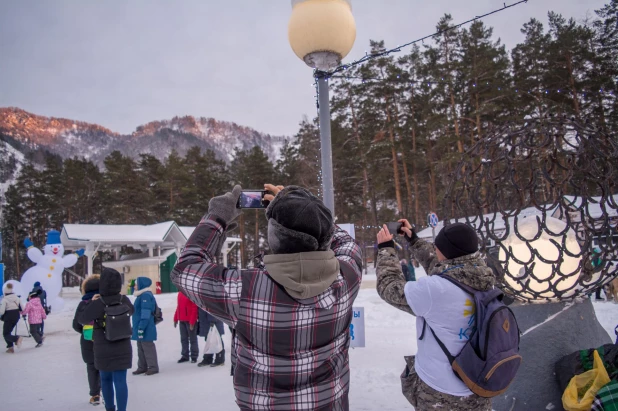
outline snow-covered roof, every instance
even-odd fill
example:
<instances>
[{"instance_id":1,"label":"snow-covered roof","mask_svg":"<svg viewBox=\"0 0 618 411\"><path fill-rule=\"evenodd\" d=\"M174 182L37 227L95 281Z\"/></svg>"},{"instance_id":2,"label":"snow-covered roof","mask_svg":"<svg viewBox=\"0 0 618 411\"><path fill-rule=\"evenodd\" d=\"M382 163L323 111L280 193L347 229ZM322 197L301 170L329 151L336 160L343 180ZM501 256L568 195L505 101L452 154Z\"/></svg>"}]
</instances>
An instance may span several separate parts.
<instances>
[{"instance_id":1,"label":"snow-covered roof","mask_svg":"<svg viewBox=\"0 0 618 411\"><path fill-rule=\"evenodd\" d=\"M150 225L111 225L89 224L64 224L61 236L61 241L65 248L69 248L82 247L88 243L95 243L104 246L138 244L153 244L156 246L168 246L173 247L185 245L187 239L176 223L172 220L167 222Z\"/></svg>"},{"instance_id":2,"label":"snow-covered roof","mask_svg":"<svg viewBox=\"0 0 618 411\"><path fill-rule=\"evenodd\" d=\"M197 227L183 226L179 226L179 228L185 236L188 240L189 238L195 229Z\"/></svg>"},{"instance_id":3,"label":"snow-covered roof","mask_svg":"<svg viewBox=\"0 0 618 411\"><path fill-rule=\"evenodd\" d=\"M483 221L489 219L491 224L493 224L492 228L494 232L506 229L505 228L505 220L502 214L498 212L496 213L483 214ZM519 214L519 218L527 218L543 214L540 210L535 207L527 207L529 208L522 209ZM432 239L432 227L427 227L416 234L423 239ZM469 217L471 225L477 228L480 224L480 220L477 218ZM436 235L444 226L444 222L442 219L435 228ZM514 217L509 217L509 226L513 227ZM466 222L466 218L459 218L456 222ZM548 211L548 214L552 215L552 211Z\"/></svg>"},{"instance_id":4,"label":"snow-covered roof","mask_svg":"<svg viewBox=\"0 0 618 411\"><path fill-rule=\"evenodd\" d=\"M491 224L493 224L492 229L495 233L505 229L505 220L502 213L496 213L483 214L483 221L489 219ZM593 202L588 202L587 209L590 217L594 218L598 218L603 215L603 211L600 205L601 197L592 197ZM537 215L542 217L542 211L535 207L530 207L522 209L518 215L518 219L533 217ZM432 239L432 230L429 226L416 234L423 239ZM612 207L606 201L605 210L610 218L618 216L618 210ZM567 202L572 203L577 206L581 206L581 197L571 196L563 196ZM553 209L547 209L547 215L557 217L557 212L559 208L557 206ZM472 226L476 228L480 225L478 218L468 217ZM436 235L444 226L444 221L440 221L435 228ZM513 227L514 221L514 217L509 217L509 226ZM614 203L618 203L618 194L613 194ZM459 218L456 222L466 222L466 218Z\"/></svg>"},{"instance_id":5,"label":"snow-covered roof","mask_svg":"<svg viewBox=\"0 0 618 411\"><path fill-rule=\"evenodd\" d=\"M181 226L179 227L187 239L191 236L196 227L186 226ZM227 237L226 240L228 242L241 242L241 239L238 237Z\"/></svg>"},{"instance_id":6,"label":"snow-covered roof","mask_svg":"<svg viewBox=\"0 0 618 411\"><path fill-rule=\"evenodd\" d=\"M126 255L121 257L121 259L117 261L109 261L103 262L103 266L116 269L120 271L119 269L126 266L151 265L157 265L165 261L172 254L176 253L175 249L168 250L162 251L161 256L157 256L149 257L147 253Z\"/></svg>"},{"instance_id":7,"label":"snow-covered roof","mask_svg":"<svg viewBox=\"0 0 618 411\"><path fill-rule=\"evenodd\" d=\"M586 207L587 211L587 215L592 218L599 218L604 214L603 210L601 206L602 197L592 197L592 201L588 202ZM613 204L606 200L604 204L605 212L610 218L618 216L618 210L615 208L613 208ZM582 198L578 196L563 196L567 202L572 204L576 207L581 207L582 202ZM614 204L618 204L618 194L611 195Z\"/></svg>"}]
</instances>

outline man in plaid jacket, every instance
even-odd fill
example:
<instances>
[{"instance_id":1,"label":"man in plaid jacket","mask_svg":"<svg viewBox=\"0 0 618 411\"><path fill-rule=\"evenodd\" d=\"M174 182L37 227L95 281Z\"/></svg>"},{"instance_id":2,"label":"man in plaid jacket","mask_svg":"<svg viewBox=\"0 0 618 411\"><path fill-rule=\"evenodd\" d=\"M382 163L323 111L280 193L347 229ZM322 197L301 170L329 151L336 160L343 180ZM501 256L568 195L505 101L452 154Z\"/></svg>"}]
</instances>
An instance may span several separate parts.
<instances>
[{"instance_id":1,"label":"man in plaid jacket","mask_svg":"<svg viewBox=\"0 0 618 411\"><path fill-rule=\"evenodd\" d=\"M235 330L232 355L236 401L241 410L285 410L348 411L349 374L348 351L350 341L349 328L352 317L352 305L360 288L361 276L361 251L348 233L334 225L331 213L320 200L304 188L293 186L286 187L265 185L272 194L264 198L271 201L266 211L268 222L268 242L273 254L265 257L263 268L241 270L229 269L215 263L228 231L237 225L233 222L240 213L236 206L241 190L240 186L234 187L233 192L211 199L209 209L188 241L172 274L172 280L179 290L200 307L219 318Z\"/></svg>"}]
</instances>

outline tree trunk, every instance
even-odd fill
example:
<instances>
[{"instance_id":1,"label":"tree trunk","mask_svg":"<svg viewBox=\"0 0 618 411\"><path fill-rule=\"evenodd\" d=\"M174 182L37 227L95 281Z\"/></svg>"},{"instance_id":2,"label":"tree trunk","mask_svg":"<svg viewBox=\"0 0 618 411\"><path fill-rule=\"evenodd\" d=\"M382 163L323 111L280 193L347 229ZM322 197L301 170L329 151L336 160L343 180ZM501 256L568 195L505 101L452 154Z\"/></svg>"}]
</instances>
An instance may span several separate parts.
<instances>
[{"instance_id":1,"label":"tree trunk","mask_svg":"<svg viewBox=\"0 0 618 411\"><path fill-rule=\"evenodd\" d=\"M429 148L427 153L429 166L430 181L429 194L429 201L430 211L434 211L437 203L436 186L436 179L434 167L433 154L433 144L429 138Z\"/></svg>"},{"instance_id":2,"label":"tree trunk","mask_svg":"<svg viewBox=\"0 0 618 411\"><path fill-rule=\"evenodd\" d=\"M566 63L569 74L569 82L571 90L574 110L577 117L579 117L580 113L579 102L577 96L577 91L573 74L571 54L567 51L565 54Z\"/></svg>"},{"instance_id":3,"label":"tree trunk","mask_svg":"<svg viewBox=\"0 0 618 411\"><path fill-rule=\"evenodd\" d=\"M386 111L387 117L387 121L389 125L389 136L391 144L391 149L393 165L393 169L395 189L396 198L398 209L398 214L402 217L403 206L400 189L399 169L394 137L393 127L392 127L390 110L387 105Z\"/></svg>"},{"instance_id":4,"label":"tree trunk","mask_svg":"<svg viewBox=\"0 0 618 411\"><path fill-rule=\"evenodd\" d=\"M406 215L412 207L412 191L410 183L409 175L408 171L406 155L405 154L405 150L401 150L400 155L401 153L404 175L404 179L406 188L407 196L407 204ZM397 125L399 122L398 117L399 115L396 103L394 104L394 117ZM401 139L401 140L403 144L403 139ZM393 100L394 102L394 97ZM402 211L403 213L403 208Z\"/></svg>"},{"instance_id":5,"label":"tree trunk","mask_svg":"<svg viewBox=\"0 0 618 411\"><path fill-rule=\"evenodd\" d=\"M353 129L354 133L359 149L361 164L363 175L363 208L364 220L367 220L367 206L369 186L369 182L367 170L366 163L365 153L362 151L360 133L358 127L358 121L356 116L356 112L354 107L352 97L352 93L350 87L348 87L349 99L349 107L351 112Z\"/></svg>"},{"instance_id":6,"label":"tree trunk","mask_svg":"<svg viewBox=\"0 0 618 411\"><path fill-rule=\"evenodd\" d=\"M413 167L412 171L413 175L414 199L414 221L416 225L420 225L419 216L419 194L418 189L417 166L417 158L416 137L415 128L412 124L412 150L413 156L412 163ZM415 115L414 102L414 90L412 87L411 92L411 102L410 106L411 114L413 120Z\"/></svg>"},{"instance_id":7,"label":"tree trunk","mask_svg":"<svg viewBox=\"0 0 618 411\"><path fill-rule=\"evenodd\" d=\"M449 90L451 105L451 111L453 116L453 120L455 129L455 133L457 138L457 144L459 152L462 153L464 152L463 147L463 143L460 137L458 120L455 106L455 102L453 88L451 82L451 75L450 71L447 75L449 80ZM449 58L449 46L447 41L445 44L445 54L446 66L448 67L450 61Z\"/></svg>"}]
</instances>

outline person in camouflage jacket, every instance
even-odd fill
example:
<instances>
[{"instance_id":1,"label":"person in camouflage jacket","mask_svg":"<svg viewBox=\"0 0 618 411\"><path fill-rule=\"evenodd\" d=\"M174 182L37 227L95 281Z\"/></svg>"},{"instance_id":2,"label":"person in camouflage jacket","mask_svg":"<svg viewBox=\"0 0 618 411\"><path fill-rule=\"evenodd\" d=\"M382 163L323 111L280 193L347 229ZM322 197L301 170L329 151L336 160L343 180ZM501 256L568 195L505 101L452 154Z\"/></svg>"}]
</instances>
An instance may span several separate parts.
<instances>
[{"instance_id":1,"label":"person in camouflage jacket","mask_svg":"<svg viewBox=\"0 0 618 411\"><path fill-rule=\"evenodd\" d=\"M237 185L232 192L212 199L208 211L189 239L171 275L173 283L194 303L233 328L232 360L236 402L241 410L284 410L349 411L348 397L350 378L348 351L350 343L349 327L352 319L352 305L360 289L361 277L361 250L350 235L334 224L331 213L320 200L304 188L294 186L284 187L268 185L267 189L275 195L264 196L270 203L266 211L268 222L268 244L273 253L264 257L264 264L258 264L252 269L229 269L216 262L228 230L235 225L234 221L241 211L235 207L242 190Z\"/></svg>"},{"instance_id":2,"label":"person in camouflage jacket","mask_svg":"<svg viewBox=\"0 0 618 411\"><path fill-rule=\"evenodd\" d=\"M494 286L495 277L477 251L478 245L474 231L458 225L457 230L463 230L469 237L458 245L464 249L453 249L443 229L436 238L436 246L418 238L408 220L400 220L403 225L404 238L408 241L413 256L423 267L429 276L442 274L451 277L460 282L479 290L488 290ZM417 410L473 410L488 411L492 410L490 399L480 397L470 392L468 395L457 396L445 393L429 385L420 377L415 368L416 356L405 356L406 367L401 377L403 394ZM381 298L389 304L412 315L416 315L406 294L406 281L404 277L394 245L393 236L385 225L378 235L379 250L377 265L377 291ZM424 332L425 318L417 317L417 334L420 339ZM441 243L450 256L455 255L455 258L447 258L438 247ZM429 324L435 329L444 329L445 325L434 322ZM429 294L423 297L431 301L433 295ZM422 283L426 279L422 278L414 284ZM440 351L437 355L447 357ZM438 279L447 283L446 279Z\"/></svg>"}]
</instances>

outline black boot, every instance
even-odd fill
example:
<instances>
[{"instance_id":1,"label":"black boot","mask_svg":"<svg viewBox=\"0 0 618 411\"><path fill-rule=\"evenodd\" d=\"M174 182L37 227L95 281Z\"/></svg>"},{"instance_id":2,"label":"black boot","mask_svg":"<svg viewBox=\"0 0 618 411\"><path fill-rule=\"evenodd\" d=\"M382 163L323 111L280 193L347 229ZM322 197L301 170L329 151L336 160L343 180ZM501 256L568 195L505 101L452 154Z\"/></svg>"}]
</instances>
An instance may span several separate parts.
<instances>
[{"instance_id":1,"label":"black boot","mask_svg":"<svg viewBox=\"0 0 618 411\"><path fill-rule=\"evenodd\" d=\"M199 363L198 362L198 367L202 367L209 366L212 364L213 360L213 354L206 354L203 356L203 360Z\"/></svg>"},{"instance_id":2,"label":"black boot","mask_svg":"<svg viewBox=\"0 0 618 411\"><path fill-rule=\"evenodd\" d=\"M181 363L188 362L189 360L189 358L185 357L181 357L177 362L177 363Z\"/></svg>"},{"instance_id":3,"label":"black boot","mask_svg":"<svg viewBox=\"0 0 618 411\"><path fill-rule=\"evenodd\" d=\"M222 351L216 354L215 359L211 367L215 367L224 365L225 361L225 350L222 350Z\"/></svg>"}]
</instances>

